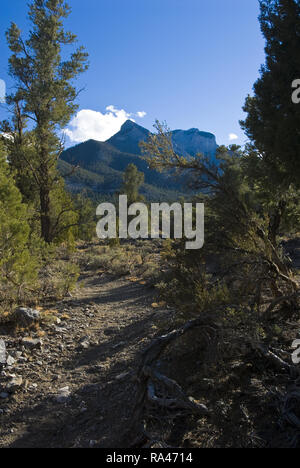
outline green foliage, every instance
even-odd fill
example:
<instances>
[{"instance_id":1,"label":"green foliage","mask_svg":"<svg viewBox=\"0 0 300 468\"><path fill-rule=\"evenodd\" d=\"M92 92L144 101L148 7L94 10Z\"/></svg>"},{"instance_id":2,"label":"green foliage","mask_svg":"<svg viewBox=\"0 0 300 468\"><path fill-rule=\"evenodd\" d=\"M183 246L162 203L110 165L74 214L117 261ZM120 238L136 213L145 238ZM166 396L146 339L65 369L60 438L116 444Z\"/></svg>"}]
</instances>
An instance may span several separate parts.
<instances>
[{"instance_id":1,"label":"green foliage","mask_svg":"<svg viewBox=\"0 0 300 468\"><path fill-rule=\"evenodd\" d=\"M31 283L36 279L36 263L35 258L31 256L28 246L30 228L28 223L26 206L22 202L22 198L20 193L16 186L13 178L10 173L3 151L0 146L0 270L1 274L0 285L0 301L4 301L8 297L12 296L17 297L21 292L22 288Z\"/></svg>"},{"instance_id":2,"label":"green foliage","mask_svg":"<svg viewBox=\"0 0 300 468\"><path fill-rule=\"evenodd\" d=\"M87 55L81 47L73 52L68 60L62 59L62 46L75 44L76 36L64 31L63 20L68 17L70 10L64 0L33 0L29 7L30 32L27 40L22 39L21 32L15 23L12 23L6 35L8 44L12 54L9 60L9 70L16 83L16 91L7 97L7 102L11 107L13 117L11 122L3 122L1 128L11 137L8 141L8 157L17 174L17 181L25 200L31 200L31 193L40 219L42 237L48 243L52 242L62 231L67 229L65 212L57 208L57 183L61 192L63 188L57 172L57 161L63 149L59 134L65 127L77 108L75 101L77 94L72 81L78 74L86 70ZM32 130L26 134L25 129L28 118L32 124ZM70 229L74 224L71 215ZM57 225L57 219L63 223ZM62 202L63 195L59 198Z\"/></svg>"},{"instance_id":3,"label":"green foliage","mask_svg":"<svg viewBox=\"0 0 300 468\"><path fill-rule=\"evenodd\" d=\"M78 225L76 229L76 238L87 241L91 240L95 237L96 229L96 218L95 214L96 212L96 208L90 199L86 195L84 191L83 193L75 195L73 198L74 208L77 214L78 218Z\"/></svg>"},{"instance_id":4,"label":"green foliage","mask_svg":"<svg viewBox=\"0 0 300 468\"><path fill-rule=\"evenodd\" d=\"M50 236L53 242L57 244L66 241L72 243L75 238L79 220L79 214L76 210L71 195L65 190L63 178L58 177L55 186L52 191L51 201L49 214L50 222Z\"/></svg>"},{"instance_id":5,"label":"green foliage","mask_svg":"<svg viewBox=\"0 0 300 468\"><path fill-rule=\"evenodd\" d=\"M157 124L157 134L150 136L148 142L143 144L144 152L148 157L149 165L160 170L174 170L188 175L194 188L200 192L195 201L205 202L205 247L198 251L189 251L185 249L185 240L166 244L165 254L170 268L170 276L163 287L164 297L174 301L186 319L185 310L188 314L211 313L218 314L219 309L246 310L248 315L254 315L260 310L263 294L270 290L275 297L293 294L298 287L282 251L280 243L280 234L299 229L299 192L289 190L282 192L279 200L273 197L261 180L256 181L250 169L249 155L244 153L236 146L220 147L217 152L217 164L200 154L193 157L183 158L175 152L168 132L163 125Z\"/></svg>"},{"instance_id":6,"label":"green foliage","mask_svg":"<svg viewBox=\"0 0 300 468\"><path fill-rule=\"evenodd\" d=\"M23 200L26 204L30 204L33 206L37 206L39 197L38 188L35 179L33 170L37 170L37 161L35 156L34 141L34 133L29 131L24 131L27 125L26 120L21 114L19 106L17 102L14 106L14 113L12 119L12 123L5 121L0 124L1 129L9 138L2 138L3 145L5 146L8 160L10 164L10 167L14 169L16 183L22 195ZM17 133L14 129L18 129Z\"/></svg>"},{"instance_id":7,"label":"green foliage","mask_svg":"<svg viewBox=\"0 0 300 468\"><path fill-rule=\"evenodd\" d=\"M127 195L128 199L128 204L144 201L144 197L139 194L139 190L141 186L144 182L144 174L138 171L137 167L133 164L129 164L126 169L123 178L123 184L121 188L121 193Z\"/></svg>"},{"instance_id":8,"label":"green foliage","mask_svg":"<svg viewBox=\"0 0 300 468\"><path fill-rule=\"evenodd\" d=\"M123 174L129 164L134 164L140 172L143 172L145 176L145 181L141 187L140 192L148 201L176 201L185 191L183 184L165 174L161 174L154 170L150 170L146 161L139 155L121 152L106 142L101 142L90 140L66 150L62 153L59 163L60 172L66 180L68 188L75 193L87 188L89 197L99 202L101 198L111 201L112 194L119 190L123 182Z\"/></svg>"},{"instance_id":9,"label":"green foliage","mask_svg":"<svg viewBox=\"0 0 300 468\"><path fill-rule=\"evenodd\" d=\"M261 69L261 75L254 85L254 97L248 96L244 107L247 117L241 124L251 142L248 148L249 154L254 160L258 177L266 179L270 190L275 187L287 189L291 183L299 187L300 175L300 106L292 103L292 82L299 77L300 63L299 47L300 21L300 5L298 0L260 0L261 9L260 20L262 32L266 40L266 63Z\"/></svg>"},{"instance_id":10,"label":"green foliage","mask_svg":"<svg viewBox=\"0 0 300 468\"><path fill-rule=\"evenodd\" d=\"M106 272L118 276L131 275L128 279L134 282L138 282L155 284L158 277L161 273L159 266L159 241L150 241L144 240L142 241L130 242L120 245L119 243L103 242L91 245L81 253L79 250L79 257L78 262L82 268L93 271L100 270L99 273Z\"/></svg>"},{"instance_id":11,"label":"green foliage","mask_svg":"<svg viewBox=\"0 0 300 468\"><path fill-rule=\"evenodd\" d=\"M41 271L39 284L36 290L36 295L39 301L43 298L56 300L65 297L67 293L74 289L80 273L79 267L76 263L69 261L65 261L55 257L48 260L44 267L43 271Z\"/></svg>"}]
</instances>

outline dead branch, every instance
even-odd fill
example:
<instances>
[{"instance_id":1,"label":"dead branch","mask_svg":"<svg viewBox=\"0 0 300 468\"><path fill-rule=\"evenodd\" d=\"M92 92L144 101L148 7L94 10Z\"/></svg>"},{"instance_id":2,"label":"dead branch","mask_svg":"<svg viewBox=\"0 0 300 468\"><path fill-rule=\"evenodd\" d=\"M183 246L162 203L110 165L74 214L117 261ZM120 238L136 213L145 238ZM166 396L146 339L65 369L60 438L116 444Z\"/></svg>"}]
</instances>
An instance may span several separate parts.
<instances>
[{"instance_id":1,"label":"dead branch","mask_svg":"<svg viewBox=\"0 0 300 468\"><path fill-rule=\"evenodd\" d=\"M300 429L300 421L299 417L294 413L295 409L299 408L300 398L300 393L299 389L295 388L295 389L291 391L286 394L283 400L281 412L283 419L287 422L293 426L298 430Z\"/></svg>"},{"instance_id":2,"label":"dead branch","mask_svg":"<svg viewBox=\"0 0 300 468\"><path fill-rule=\"evenodd\" d=\"M300 290L297 291L297 292L291 295L285 296L281 296L273 300L265 312L266 317L269 317L272 312L276 306L283 302L292 301L299 298L300 296Z\"/></svg>"},{"instance_id":3,"label":"dead branch","mask_svg":"<svg viewBox=\"0 0 300 468\"><path fill-rule=\"evenodd\" d=\"M182 409L189 410L193 412L198 412L202 414L208 414L209 412L206 406L199 403L192 398L187 396L177 382L159 373L159 372L148 367L144 368L144 374L149 376L150 379L148 385L148 399L162 407L172 409ZM163 384L171 391L178 394L178 398L160 398L156 396L155 391L155 387L154 382L157 381Z\"/></svg>"},{"instance_id":4,"label":"dead branch","mask_svg":"<svg viewBox=\"0 0 300 468\"><path fill-rule=\"evenodd\" d=\"M191 330L197 328L207 329L215 333L217 328L215 325L211 326L202 318L197 318L186 323L181 327L155 339L145 350L142 357L142 361L137 375L138 387L136 402L132 417L132 423L128 431L124 436L124 440L138 438L140 434L144 433L143 420L143 416L144 408L148 399L160 406L171 408L183 408L190 411L208 415L208 410L205 406L198 403L193 398L189 398L175 381L161 374L154 369L156 363L163 352L171 343ZM177 398L158 398L155 392L154 380L164 385L170 392L177 394Z\"/></svg>"},{"instance_id":5,"label":"dead branch","mask_svg":"<svg viewBox=\"0 0 300 468\"><path fill-rule=\"evenodd\" d=\"M257 351L272 364L280 370L285 370L291 373L295 368L295 367L282 360L281 358L274 353L268 349L266 349L263 345L259 344L258 344L253 348Z\"/></svg>"}]
</instances>

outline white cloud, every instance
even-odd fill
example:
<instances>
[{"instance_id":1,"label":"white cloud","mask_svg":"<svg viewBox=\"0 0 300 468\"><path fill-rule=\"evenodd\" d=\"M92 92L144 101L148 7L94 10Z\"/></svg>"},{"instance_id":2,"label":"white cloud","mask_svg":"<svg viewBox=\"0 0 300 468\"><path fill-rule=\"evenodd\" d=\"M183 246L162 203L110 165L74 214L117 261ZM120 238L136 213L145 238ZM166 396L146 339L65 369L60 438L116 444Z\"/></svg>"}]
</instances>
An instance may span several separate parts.
<instances>
[{"instance_id":1,"label":"white cloud","mask_svg":"<svg viewBox=\"0 0 300 468\"><path fill-rule=\"evenodd\" d=\"M135 121L132 117L134 114L128 112L123 109L118 109L111 105L106 107L106 112L104 113L99 112L88 109L84 109L78 112L70 123L68 128L64 130L64 132L72 142L79 143L91 139L101 141L105 141L118 132L125 121L129 119ZM145 116L147 112L140 111L136 115L140 118Z\"/></svg>"},{"instance_id":2,"label":"white cloud","mask_svg":"<svg viewBox=\"0 0 300 468\"><path fill-rule=\"evenodd\" d=\"M143 111L139 111L138 113L137 111L137 116L140 118L144 118L147 114L147 113Z\"/></svg>"},{"instance_id":3,"label":"white cloud","mask_svg":"<svg viewBox=\"0 0 300 468\"><path fill-rule=\"evenodd\" d=\"M232 133L230 133L228 138L229 138L230 141L238 140L239 138L236 134Z\"/></svg>"},{"instance_id":4,"label":"white cloud","mask_svg":"<svg viewBox=\"0 0 300 468\"><path fill-rule=\"evenodd\" d=\"M8 139L12 141L14 140L14 138L13 134L3 133L5 132L0 132L0 136L4 138Z\"/></svg>"}]
</instances>

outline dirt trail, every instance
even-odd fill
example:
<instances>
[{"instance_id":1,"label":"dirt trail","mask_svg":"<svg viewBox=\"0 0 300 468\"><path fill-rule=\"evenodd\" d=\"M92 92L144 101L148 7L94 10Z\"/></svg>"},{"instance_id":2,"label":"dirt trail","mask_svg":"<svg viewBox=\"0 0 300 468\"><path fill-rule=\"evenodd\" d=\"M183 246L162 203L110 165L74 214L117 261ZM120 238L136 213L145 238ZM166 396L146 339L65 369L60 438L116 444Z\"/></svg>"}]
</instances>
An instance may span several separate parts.
<instances>
[{"instance_id":1,"label":"dirt trail","mask_svg":"<svg viewBox=\"0 0 300 468\"><path fill-rule=\"evenodd\" d=\"M0 338L5 341L9 355L15 360L10 367L5 367L0 374L0 448L57 448L82 447L118 448L130 421L135 400L136 381L135 374L142 351L158 332L157 325L166 324L166 328L172 327L173 312L169 308L155 309L151 306L154 300L155 290L137 282L131 282L125 278L117 279L106 274L98 274L88 271L82 275L72 296L48 307L56 310L56 322L41 326L41 330L30 334L34 338L40 337L43 332L41 349L27 349L22 342L25 332L14 336L9 328L0 325ZM290 254L294 266L299 265L300 241L289 242L286 249ZM7 398L1 398L1 393L7 392L7 383L14 377L22 377L22 384ZM192 389L192 394L197 394L197 389Z\"/></svg>"},{"instance_id":2,"label":"dirt trail","mask_svg":"<svg viewBox=\"0 0 300 468\"><path fill-rule=\"evenodd\" d=\"M78 286L73 296L54 306L58 311L58 324L46 327L42 348L31 351L25 351L18 338L11 338L0 333L8 345L8 350L20 350L22 354L10 369L5 369L2 379L8 378L8 374L14 374L23 377L23 386L14 394L7 399L0 399L0 447L110 447L119 447L120 439L130 420L134 402L135 380L135 370L142 350L155 333L154 323L164 311L152 309L154 290L137 283L132 283L125 279L114 279L108 276L92 276L86 275L80 279ZM68 386L70 395L65 398L61 389Z\"/></svg>"}]
</instances>

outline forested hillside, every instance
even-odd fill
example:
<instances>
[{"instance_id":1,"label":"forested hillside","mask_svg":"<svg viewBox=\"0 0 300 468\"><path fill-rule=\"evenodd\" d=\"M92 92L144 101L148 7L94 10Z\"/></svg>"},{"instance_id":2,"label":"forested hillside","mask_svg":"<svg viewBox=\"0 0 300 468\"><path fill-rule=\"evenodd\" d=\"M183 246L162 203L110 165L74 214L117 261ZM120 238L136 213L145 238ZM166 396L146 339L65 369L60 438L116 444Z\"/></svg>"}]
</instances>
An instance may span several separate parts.
<instances>
[{"instance_id":1,"label":"forested hillside","mask_svg":"<svg viewBox=\"0 0 300 468\"><path fill-rule=\"evenodd\" d=\"M146 140L151 135L149 131L129 120L123 124L120 131L106 142L90 140L70 148L62 153L59 167L63 169L63 161L80 168L74 170L71 177L66 177L69 188L74 192L84 188L88 189L89 193L95 192L95 196L99 194L108 196L116 192L121 186L123 172L129 164L134 164L145 176L145 182L141 190L149 201L169 200L174 201L184 194L192 194L186 177L182 176L175 178L171 171L162 173L149 168L148 164L142 156L141 152L140 143ZM207 154L214 161L217 147L214 135L194 129L188 131L178 130L170 133L175 148L182 155L186 157L193 156L197 153ZM62 171L62 175L70 173Z\"/></svg>"},{"instance_id":2,"label":"forested hillside","mask_svg":"<svg viewBox=\"0 0 300 468\"><path fill-rule=\"evenodd\" d=\"M174 180L170 175L164 175L149 169L147 162L137 155L120 152L106 143L91 140L69 149L62 154L59 164L60 173L64 177L71 192L76 192L86 189L90 197L95 199L103 197L110 198L119 190L122 182L123 173L129 164L133 164L141 171L145 174L145 182L141 190L149 201L170 200L175 200L184 193L188 193L189 189L183 181Z\"/></svg>"}]
</instances>

